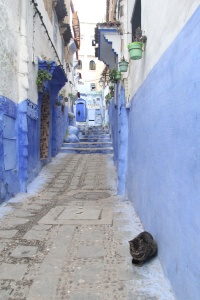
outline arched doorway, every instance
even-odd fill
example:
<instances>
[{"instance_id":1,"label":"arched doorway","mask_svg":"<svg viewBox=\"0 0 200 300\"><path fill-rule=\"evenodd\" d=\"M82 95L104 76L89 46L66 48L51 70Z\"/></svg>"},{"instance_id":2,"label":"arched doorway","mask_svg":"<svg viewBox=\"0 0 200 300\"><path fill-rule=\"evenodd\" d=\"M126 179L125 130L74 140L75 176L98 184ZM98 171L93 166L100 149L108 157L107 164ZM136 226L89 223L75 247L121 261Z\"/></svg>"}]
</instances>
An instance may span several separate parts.
<instances>
[{"instance_id":1,"label":"arched doorway","mask_svg":"<svg viewBox=\"0 0 200 300\"><path fill-rule=\"evenodd\" d=\"M42 160L48 158L49 150L49 134L50 116L50 100L49 93L47 93L42 97L41 112L41 116L40 135L40 159Z\"/></svg>"}]
</instances>

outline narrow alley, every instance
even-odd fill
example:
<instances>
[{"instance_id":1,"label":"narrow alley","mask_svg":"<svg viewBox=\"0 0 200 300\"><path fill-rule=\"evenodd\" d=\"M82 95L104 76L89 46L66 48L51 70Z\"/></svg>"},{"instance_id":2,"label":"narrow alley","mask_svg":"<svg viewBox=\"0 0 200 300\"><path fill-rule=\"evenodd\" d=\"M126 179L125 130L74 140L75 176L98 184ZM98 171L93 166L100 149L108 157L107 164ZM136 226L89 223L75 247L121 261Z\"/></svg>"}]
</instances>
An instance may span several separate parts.
<instances>
[{"instance_id":1,"label":"narrow alley","mask_svg":"<svg viewBox=\"0 0 200 300\"><path fill-rule=\"evenodd\" d=\"M200 216L200 75L200 41L199 37L200 19L200 0L147 0L29 0L0 0L0 178L0 300L200 300Z\"/></svg>"},{"instance_id":2,"label":"narrow alley","mask_svg":"<svg viewBox=\"0 0 200 300\"><path fill-rule=\"evenodd\" d=\"M158 256L140 267L132 266L128 241L144 230L131 204L128 200L117 195L117 177L112 154L73 154L59 153L49 165L45 166L39 176L29 185L27 194L20 194L1 206L0 242L1 260L0 287L0 300L59 300L63 299L78 300L122 299L131 300L170 300L174 299L170 286L162 271Z\"/></svg>"}]
</instances>

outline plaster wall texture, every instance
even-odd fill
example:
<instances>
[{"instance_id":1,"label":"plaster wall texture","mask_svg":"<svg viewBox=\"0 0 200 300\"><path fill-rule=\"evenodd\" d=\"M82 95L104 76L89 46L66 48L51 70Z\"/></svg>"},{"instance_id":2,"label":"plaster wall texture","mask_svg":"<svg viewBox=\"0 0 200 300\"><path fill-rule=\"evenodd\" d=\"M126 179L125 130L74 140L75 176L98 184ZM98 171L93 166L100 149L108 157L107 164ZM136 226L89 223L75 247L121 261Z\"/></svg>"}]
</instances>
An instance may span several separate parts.
<instances>
[{"instance_id":1,"label":"plaster wall texture","mask_svg":"<svg viewBox=\"0 0 200 300\"><path fill-rule=\"evenodd\" d=\"M200 241L199 237L200 225L199 217L200 205L200 161L199 157L200 149L200 106L199 102L200 86L199 76L200 62L200 43L198 29L200 25L200 6L194 13L183 27L185 21L191 13L191 7L196 6L196 0L190 8L184 0L181 9L185 5L183 12L179 14L180 20L177 24L179 32L175 39L173 38L177 30L175 25L170 35L164 34L169 42L171 37L171 45L166 45L166 50L157 62L153 64L151 70L145 80L132 99L128 120L128 152L126 180L128 197L133 202L146 230L152 233L158 244L158 253L161 259L164 271L170 280L177 299L184 300L192 299L196 300L200 299L200 284L199 280L200 266L197 262L200 260ZM162 18L170 12L172 1L162 3L163 9L160 9ZM167 28L168 33L173 26L175 21L174 13L166 26L158 26L162 28ZM145 53L152 56L153 46ZM144 64L148 60L144 57L139 63ZM147 7L151 4L155 8L153 2L149 0ZM135 82L135 76L131 75L131 80ZM160 18L157 24L163 24ZM159 34L154 30L155 36ZM147 68L152 66L147 64Z\"/></svg>"},{"instance_id":2,"label":"plaster wall texture","mask_svg":"<svg viewBox=\"0 0 200 300\"><path fill-rule=\"evenodd\" d=\"M18 95L18 91L17 84L18 84L17 79L20 74L18 74L18 62L19 58L17 48L18 50L19 34L19 27L20 1L18 0L14 1L10 0L2 0L0 3L0 41L1 39L0 48L0 71L1 69L0 76L0 95L11 99L15 102L17 102Z\"/></svg>"},{"instance_id":3,"label":"plaster wall texture","mask_svg":"<svg viewBox=\"0 0 200 300\"><path fill-rule=\"evenodd\" d=\"M1 58L0 65L1 70L0 77L0 95L7 97L16 103L20 103L26 99L30 99L36 104L38 100L38 95L35 81L36 81L38 66L38 58L44 56L56 61L57 61L56 56L51 46L44 29L41 25L41 22L37 14L33 19L34 12L35 13L33 5L31 5L29 1L9 1L2 0L0 4L1 15L0 16L0 39L1 37L0 54ZM43 17L44 22L50 35L52 41L54 41L54 27L51 22L42 0L38 0L38 7ZM55 45L61 61L62 61L62 39L57 25L57 42ZM34 57L34 65L33 62L33 55Z\"/></svg>"},{"instance_id":4,"label":"plaster wall texture","mask_svg":"<svg viewBox=\"0 0 200 300\"><path fill-rule=\"evenodd\" d=\"M53 61L58 62L54 51L49 40L45 31L44 27L41 26L41 22L37 14L33 20L33 16L35 11L33 5L28 4L26 23L27 21L27 31L26 35L27 37L28 59L28 75L29 89L27 93L27 98L31 99L33 103L37 103L38 99L38 95L36 85L36 80L38 68L38 58L42 58L44 57ZM52 41L54 42L54 28L53 24L54 20L51 22L42 0L38 1L38 8L43 16L43 20L46 26L48 32ZM59 31L58 26L56 27L57 37L57 43L54 43L59 57L62 63L65 69L64 61L62 61L62 40ZM22 97L20 100L21 101L25 100Z\"/></svg>"},{"instance_id":5,"label":"plaster wall texture","mask_svg":"<svg viewBox=\"0 0 200 300\"><path fill-rule=\"evenodd\" d=\"M179 33L183 27L192 15L199 5L199 0L181 0L183 1L175 0L164 1L160 0L151 0L142 2L141 21L141 27L147 37L146 49L141 60L137 61L130 60L129 75L131 79L129 84L130 88L130 94L134 95L137 90L141 85L149 73ZM131 19L135 2L136 1L128 0L126 13L127 19L127 24L126 21L124 31L131 33ZM125 42L124 46L125 52L128 43L132 42L131 38L131 34L123 34L124 42ZM134 84L131 84L133 79L134 77Z\"/></svg>"}]
</instances>

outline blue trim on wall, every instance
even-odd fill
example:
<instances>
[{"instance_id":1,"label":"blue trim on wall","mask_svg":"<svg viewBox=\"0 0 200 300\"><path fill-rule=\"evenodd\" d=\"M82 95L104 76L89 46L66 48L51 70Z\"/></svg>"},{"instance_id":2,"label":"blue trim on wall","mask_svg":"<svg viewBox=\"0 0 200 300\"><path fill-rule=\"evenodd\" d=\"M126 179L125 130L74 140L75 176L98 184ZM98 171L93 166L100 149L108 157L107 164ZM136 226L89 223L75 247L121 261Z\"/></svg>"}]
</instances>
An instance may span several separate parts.
<instances>
[{"instance_id":1,"label":"blue trim on wall","mask_svg":"<svg viewBox=\"0 0 200 300\"><path fill-rule=\"evenodd\" d=\"M110 41L104 36L104 40L110 45L112 46L112 42ZM118 57L118 55L114 50L112 47L112 51L114 55Z\"/></svg>"},{"instance_id":2,"label":"blue trim on wall","mask_svg":"<svg viewBox=\"0 0 200 300\"><path fill-rule=\"evenodd\" d=\"M98 55L98 59L103 61L104 64L109 67L108 63L106 62L104 61L106 60L100 59L101 43L101 34L103 34L103 37L104 39L107 43L108 44L112 46L112 42L110 42L105 38L104 33L105 31L105 33L109 33L113 32L117 33L117 30L114 28L110 29L100 28L99 31L99 37L98 42L99 40ZM112 49L110 50L114 53L112 54L118 58L118 56L114 50ZM118 65L116 62L116 66Z\"/></svg>"},{"instance_id":3,"label":"blue trim on wall","mask_svg":"<svg viewBox=\"0 0 200 300\"><path fill-rule=\"evenodd\" d=\"M14 120L15 126L14 133L11 135L17 137L17 124L16 120L17 116L17 108L16 104L6 97L0 96L0 203L8 199L16 194L20 191L20 185L18 173L18 162L17 157L15 158L16 162L15 166L14 168L9 170L5 170L5 159L9 160L9 155L13 156L15 152L14 150L17 152L17 139L16 142L16 149L9 149L8 148L8 153L5 153L4 144L4 139L6 139L6 136L4 136L4 129L7 124L3 123L6 122L4 116L10 117Z\"/></svg>"},{"instance_id":4,"label":"blue trim on wall","mask_svg":"<svg viewBox=\"0 0 200 300\"><path fill-rule=\"evenodd\" d=\"M200 41L199 37L200 17L200 6L198 8L179 34L149 74L145 81L132 100L132 104L129 116L128 157L127 172L127 190L129 198L133 201L146 230L151 232L158 243L158 251L164 270L170 280L177 299L184 300L192 299L199 300L200 283L199 279L200 269L200 240L199 236L200 228L200 220L199 216L200 208L200 98Z\"/></svg>"}]
</instances>

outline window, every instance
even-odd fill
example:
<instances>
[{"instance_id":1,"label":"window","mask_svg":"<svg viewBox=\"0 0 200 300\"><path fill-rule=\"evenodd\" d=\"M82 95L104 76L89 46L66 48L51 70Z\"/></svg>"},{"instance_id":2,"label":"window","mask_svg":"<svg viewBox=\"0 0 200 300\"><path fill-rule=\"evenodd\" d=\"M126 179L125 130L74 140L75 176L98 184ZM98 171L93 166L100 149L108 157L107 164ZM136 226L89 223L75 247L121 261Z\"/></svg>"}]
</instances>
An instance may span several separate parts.
<instances>
[{"instance_id":1,"label":"window","mask_svg":"<svg viewBox=\"0 0 200 300\"><path fill-rule=\"evenodd\" d=\"M96 70L96 65L94 61L92 59L89 64L89 70Z\"/></svg>"},{"instance_id":2,"label":"window","mask_svg":"<svg viewBox=\"0 0 200 300\"><path fill-rule=\"evenodd\" d=\"M139 26L141 29L141 0L136 0L135 5L133 11L131 22L132 26L132 41L134 41L135 37L135 31Z\"/></svg>"},{"instance_id":3,"label":"window","mask_svg":"<svg viewBox=\"0 0 200 300\"><path fill-rule=\"evenodd\" d=\"M92 91L96 89L95 83L92 83L90 84L91 90Z\"/></svg>"},{"instance_id":4,"label":"window","mask_svg":"<svg viewBox=\"0 0 200 300\"><path fill-rule=\"evenodd\" d=\"M80 60L78 61L78 65L77 69L82 69L82 61Z\"/></svg>"}]
</instances>

